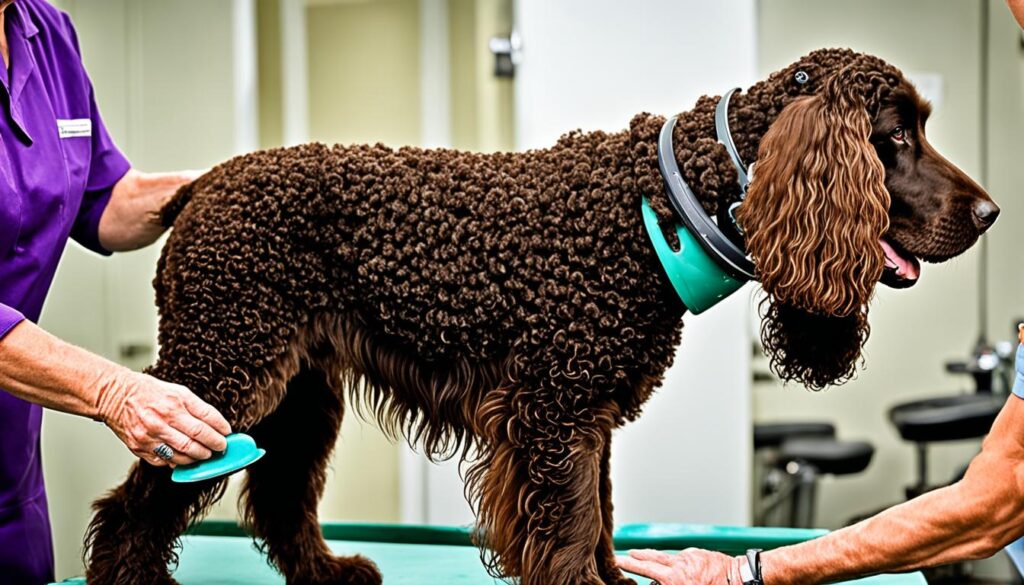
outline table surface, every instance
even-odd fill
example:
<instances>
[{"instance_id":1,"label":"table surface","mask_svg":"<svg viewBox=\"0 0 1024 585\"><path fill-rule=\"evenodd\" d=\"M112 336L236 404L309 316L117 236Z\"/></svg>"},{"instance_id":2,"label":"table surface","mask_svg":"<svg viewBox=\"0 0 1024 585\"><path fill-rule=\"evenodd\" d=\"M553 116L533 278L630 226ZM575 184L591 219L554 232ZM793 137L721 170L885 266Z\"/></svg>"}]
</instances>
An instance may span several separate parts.
<instances>
[{"instance_id":1,"label":"table surface","mask_svg":"<svg viewBox=\"0 0 1024 585\"><path fill-rule=\"evenodd\" d=\"M329 546L338 555L362 554L374 560L380 567L387 585L502 585L501 581L490 577L481 564L478 549L468 545L468 532L462 528L384 527L349 526L340 530L336 524L334 530L324 526ZM179 566L173 576L183 585L284 585L284 580L255 548L251 539L239 534L213 534L229 532L220 527L183 537ZM617 543L625 549L648 545L669 550L683 547L662 545L701 544L721 551L752 544L778 545L780 539L796 541L823 534L818 531L791 531L776 529L701 527L681 525L636 525L617 530ZM920 573L902 575L882 575L856 582L865 585L926 585ZM338 535L361 537L366 539L330 539ZM64 585L83 584L84 580L67 580ZM387 537L401 542L384 541Z\"/></svg>"}]
</instances>

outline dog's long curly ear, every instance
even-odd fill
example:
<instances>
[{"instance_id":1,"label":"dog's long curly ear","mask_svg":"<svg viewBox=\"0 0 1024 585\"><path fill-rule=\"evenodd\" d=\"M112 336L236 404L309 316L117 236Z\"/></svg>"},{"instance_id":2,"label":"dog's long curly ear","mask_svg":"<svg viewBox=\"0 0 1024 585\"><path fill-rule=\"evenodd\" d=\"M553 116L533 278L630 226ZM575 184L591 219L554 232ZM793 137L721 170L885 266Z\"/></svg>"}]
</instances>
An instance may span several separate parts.
<instances>
[{"instance_id":1,"label":"dog's long curly ear","mask_svg":"<svg viewBox=\"0 0 1024 585\"><path fill-rule=\"evenodd\" d=\"M884 256L879 240L888 228L889 195L884 185L884 169L870 142L871 121L858 89L863 87L862 74L844 70L832 77L816 95L796 99L783 110L762 139L749 193L738 214L763 289L768 295L762 337L776 373L786 380L797 380L815 389L851 377L867 333L866 308L884 267Z\"/></svg>"}]
</instances>

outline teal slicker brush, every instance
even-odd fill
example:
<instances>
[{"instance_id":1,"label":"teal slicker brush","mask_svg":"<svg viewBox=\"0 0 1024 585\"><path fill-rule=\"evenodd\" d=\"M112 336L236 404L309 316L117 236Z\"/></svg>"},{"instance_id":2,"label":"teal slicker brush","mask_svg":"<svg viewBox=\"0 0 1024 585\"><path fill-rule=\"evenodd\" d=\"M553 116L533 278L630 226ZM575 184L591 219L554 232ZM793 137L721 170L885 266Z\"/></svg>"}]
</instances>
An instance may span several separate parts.
<instances>
[{"instance_id":1,"label":"teal slicker brush","mask_svg":"<svg viewBox=\"0 0 1024 585\"><path fill-rule=\"evenodd\" d=\"M211 458L188 465L179 466L174 469L171 476L172 481L179 483L192 483L229 475L242 469L261 459L265 454L265 450L257 447L252 437L242 433L237 433L226 436L227 448L221 453L215 453Z\"/></svg>"}]
</instances>

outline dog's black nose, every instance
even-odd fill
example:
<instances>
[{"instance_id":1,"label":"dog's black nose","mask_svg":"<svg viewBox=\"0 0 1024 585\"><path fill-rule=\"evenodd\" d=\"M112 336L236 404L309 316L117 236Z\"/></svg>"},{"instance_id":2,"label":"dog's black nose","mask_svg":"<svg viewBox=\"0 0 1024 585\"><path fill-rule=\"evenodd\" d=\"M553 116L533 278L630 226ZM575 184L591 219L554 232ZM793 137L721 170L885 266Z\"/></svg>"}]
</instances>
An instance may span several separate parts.
<instances>
[{"instance_id":1,"label":"dog's black nose","mask_svg":"<svg viewBox=\"0 0 1024 585\"><path fill-rule=\"evenodd\" d=\"M992 225L995 221L1000 213L1000 208L993 202L988 200L984 200L974 204L973 211L978 227L983 229Z\"/></svg>"}]
</instances>

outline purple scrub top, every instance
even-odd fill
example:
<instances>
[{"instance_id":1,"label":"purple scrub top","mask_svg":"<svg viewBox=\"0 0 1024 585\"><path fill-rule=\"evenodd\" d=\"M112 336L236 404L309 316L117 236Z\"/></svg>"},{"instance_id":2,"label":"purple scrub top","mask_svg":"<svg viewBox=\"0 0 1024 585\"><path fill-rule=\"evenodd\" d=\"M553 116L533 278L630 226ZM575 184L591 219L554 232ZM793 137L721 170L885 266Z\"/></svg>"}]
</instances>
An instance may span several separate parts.
<instances>
[{"instance_id":1,"label":"purple scrub top","mask_svg":"<svg viewBox=\"0 0 1024 585\"><path fill-rule=\"evenodd\" d=\"M37 320L69 236L96 253L108 254L98 242L98 224L114 186L131 167L115 146L101 120L90 83L81 61L76 34L69 18L42 0L17 0L6 10L6 32L10 54L10 69L0 68L0 281L0 339L22 319ZM40 455L41 408L0 391L0 583L7 585L39 585L53 581L53 552Z\"/></svg>"}]
</instances>

